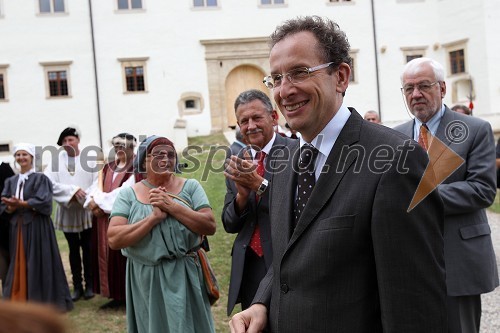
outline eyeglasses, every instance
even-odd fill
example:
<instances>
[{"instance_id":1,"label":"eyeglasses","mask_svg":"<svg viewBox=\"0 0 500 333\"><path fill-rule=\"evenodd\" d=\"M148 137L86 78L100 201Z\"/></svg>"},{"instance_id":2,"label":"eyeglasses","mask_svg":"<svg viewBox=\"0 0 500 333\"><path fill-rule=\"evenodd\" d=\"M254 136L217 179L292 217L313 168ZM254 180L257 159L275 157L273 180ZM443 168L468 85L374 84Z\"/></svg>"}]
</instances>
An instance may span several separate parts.
<instances>
[{"instance_id":1,"label":"eyeglasses","mask_svg":"<svg viewBox=\"0 0 500 333\"><path fill-rule=\"evenodd\" d=\"M416 87L422 93L426 93L430 92L433 86L439 83L439 81L438 81L431 83L427 82L423 82L416 85L406 85L401 88L401 90L405 96L408 96L412 94Z\"/></svg>"},{"instance_id":2,"label":"eyeglasses","mask_svg":"<svg viewBox=\"0 0 500 333\"><path fill-rule=\"evenodd\" d=\"M283 77L286 77L291 84L295 85L303 82L307 80L311 77L310 74L321 69L326 68L334 64L332 61L328 63L323 64L313 67L309 68L305 67L297 68L289 71L289 72L282 74L272 74L264 78L263 81L267 88L271 89L278 88L282 85Z\"/></svg>"},{"instance_id":3,"label":"eyeglasses","mask_svg":"<svg viewBox=\"0 0 500 333\"><path fill-rule=\"evenodd\" d=\"M152 153L146 155L155 158L163 158L167 157L169 159L174 159L176 155L174 152L161 151L159 152Z\"/></svg>"},{"instance_id":4,"label":"eyeglasses","mask_svg":"<svg viewBox=\"0 0 500 333\"><path fill-rule=\"evenodd\" d=\"M123 150L127 148L126 145L122 144L113 144L113 148L116 150Z\"/></svg>"}]
</instances>

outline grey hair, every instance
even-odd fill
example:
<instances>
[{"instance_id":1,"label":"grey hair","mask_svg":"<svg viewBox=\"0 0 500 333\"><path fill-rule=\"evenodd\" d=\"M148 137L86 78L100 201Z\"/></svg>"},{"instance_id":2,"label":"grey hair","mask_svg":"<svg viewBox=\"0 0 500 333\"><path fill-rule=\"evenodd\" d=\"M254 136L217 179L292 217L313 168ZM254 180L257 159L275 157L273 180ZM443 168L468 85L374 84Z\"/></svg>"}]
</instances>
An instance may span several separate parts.
<instances>
[{"instance_id":1,"label":"grey hair","mask_svg":"<svg viewBox=\"0 0 500 333\"><path fill-rule=\"evenodd\" d=\"M406 64L400 77L401 82L402 86L404 84L403 79L404 74L411 74L417 72L422 66L426 64L430 65L434 73L436 81L444 81L444 67L438 62L430 58L424 57L419 57L421 58L416 58L410 61Z\"/></svg>"},{"instance_id":2,"label":"grey hair","mask_svg":"<svg viewBox=\"0 0 500 333\"><path fill-rule=\"evenodd\" d=\"M235 101L234 106L235 114L237 109L240 105L249 103L255 100L260 100L264 105L267 111L270 113L273 111L273 107L271 101L268 96L268 95L261 91L256 89L252 89L243 92L239 94Z\"/></svg>"}]
</instances>

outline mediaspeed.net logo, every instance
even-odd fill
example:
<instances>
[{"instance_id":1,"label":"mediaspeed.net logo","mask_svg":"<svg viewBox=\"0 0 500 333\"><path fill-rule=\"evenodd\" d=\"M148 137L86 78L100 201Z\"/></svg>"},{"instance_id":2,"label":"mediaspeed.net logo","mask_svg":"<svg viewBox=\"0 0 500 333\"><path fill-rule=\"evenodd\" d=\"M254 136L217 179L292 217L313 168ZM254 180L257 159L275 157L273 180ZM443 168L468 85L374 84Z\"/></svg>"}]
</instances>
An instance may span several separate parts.
<instances>
[{"instance_id":1,"label":"mediaspeed.net logo","mask_svg":"<svg viewBox=\"0 0 500 333\"><path fill-rule=\"evenodd\" d=\"M446 144L429 132L428 135L429 148L428 150L429 162L426 168L410 204L407 211L409 212L421 202L445 180L459 168L466 161L454 151ZM464 142L469 136L469 130L467 125L463 121L458 120L450 122L446 127L445 135L450 144L459 144Z\"/></svg>"}]
</instances>

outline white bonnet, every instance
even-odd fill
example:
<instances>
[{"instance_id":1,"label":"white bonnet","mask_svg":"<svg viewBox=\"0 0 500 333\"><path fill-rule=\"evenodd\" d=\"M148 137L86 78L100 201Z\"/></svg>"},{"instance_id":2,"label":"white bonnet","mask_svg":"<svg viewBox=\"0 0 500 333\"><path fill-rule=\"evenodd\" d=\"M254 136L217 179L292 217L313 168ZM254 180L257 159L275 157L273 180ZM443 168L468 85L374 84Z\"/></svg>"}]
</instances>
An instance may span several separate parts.
<instances>
[{"instance_id":1,"label":"white bonnet","mask_svg":"<svg viewBox=\"0 0 500 333\"><path fill-rule=\"evenodd\" d=\"M14 150L13 154L15 155L18 151L23 150L27 152L33 157L35 157L35 145L34 145L30 143L18 143L18 144L14 146Z\"/></svg>"}]
</instances>

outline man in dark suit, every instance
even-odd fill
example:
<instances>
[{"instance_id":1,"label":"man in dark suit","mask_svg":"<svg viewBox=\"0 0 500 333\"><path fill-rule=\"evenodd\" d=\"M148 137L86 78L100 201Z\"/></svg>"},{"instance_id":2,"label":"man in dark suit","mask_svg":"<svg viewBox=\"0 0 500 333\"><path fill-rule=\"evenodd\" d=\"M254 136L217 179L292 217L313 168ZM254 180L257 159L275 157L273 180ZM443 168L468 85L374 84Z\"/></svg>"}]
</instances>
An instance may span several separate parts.
<instances>
[{"instance_id":1,"label":"man in dark suit","mask_svg":"<svg viewBox=\"0 0 500 333\"><path fill-rule=\"evenodd\" d=\"M480 294L492 291L499 283L495 256L485 209L493 203L496 194L495 175L495 154L494 139L490 124L480 119L451 111L442 101L446 93L446 85L444 79L444 68L437 62L428 58L418 58L409 62L404 69L402 76L402 90L409 109L416 118L395 128L395 129L418 141L426 131L433 135L426 138L431 152L434 136L466 161L438 186L439 193L444 203L445 214L444 230L448 317L449 332L471 333L479 332L481 313L481 301Z\"/></svg>"},{"instance_id":2,"label":"man in dark suit","mask_svg":"<svg viewBox=\"0 0 500 333\"><path fill-rule=\"evenodd\" d=\"M259 332L267 326L274 332L376 333L380 332L409 333L446 333L445 284L442 230L443 206L435 191L408 213L408 208L428 161L424 150L403 135L391 129L367 122L353 109L344 106L343 97L348 86L350 71L349 42L336 23L317 17L305 17L286 21L271 35L270 76L265 78L266 85L273 90L274 99L290 125L303 135L290 149L291 159L274 163L273 168L282 167L280 172L274 172L270 182L270 218L273 247L273 264L262 281L250 308L234 316L230 322L231 332Z\"/></svg>"},{"instance_id":3,"label":"man in dark suit","mask_svg":"<svg viewBox=\"0 0 500 333\"><path fill-rule=\"evenodd\" d=\"M222 214L222 222L227 233L238 233L232 249L232 263L227 312L230 316L236 303L240 303L243 310L249 307L261 280L265 275L272 262L272 250L269 219L269 194L267 190L272 170L268 169L271 161L291 140L276 134L273 128L277 123L277 113L273 108L269 97L264 93L258 90L249 90L242 93L237 97L234 105L237 121L242 133L244 141L250 145L249 149L239 152L239 159L236 155L232 160L228 160L228 166L225 174L227 191ZM263 168L259 169L258 164L259 157L264 153L262 162ZM252 159L247 162L243 159Z\"/></svg>"}]
</instances>

